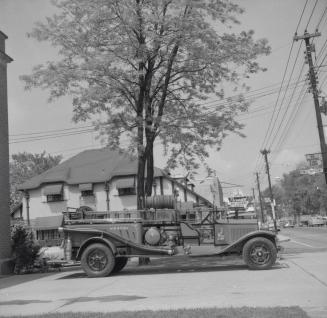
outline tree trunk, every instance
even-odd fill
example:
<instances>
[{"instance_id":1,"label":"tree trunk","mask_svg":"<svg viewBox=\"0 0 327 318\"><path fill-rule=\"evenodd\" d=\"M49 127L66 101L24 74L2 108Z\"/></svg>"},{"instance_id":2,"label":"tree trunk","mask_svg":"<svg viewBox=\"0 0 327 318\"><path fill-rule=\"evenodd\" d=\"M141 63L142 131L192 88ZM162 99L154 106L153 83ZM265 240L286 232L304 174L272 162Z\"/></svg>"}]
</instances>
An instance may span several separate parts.
<instances>
[{"instance_id":1,"label":"tree trunk","mask_svg":"<svg viewBox=\"0 0 327 318\"><path fill-rule=\"evenodd\" d=\"M141 111L138 115L138 129L137 133L138 151L138 160L137 181L137 209L143 209L144 207L144 197L145 199L144 190L145 166L146 162L146 158L144 149L143 140L144 133L143 132L142 113Z\"/></svg>"},{"instance_id":2,"label":"tree trunk","mask_svg":"<svg viewBox=\"0 0 327 318\"><path fill-rule=\"evenodd\" d=\"M153 150L153 143L147 144L148 150L147 148L146 157L146 164L147 172L146 179L145 192L146 196L151 196L152 194L152 187L154 179L154 169Z\"/></svg>"},{"instance_id":3,"label":"tree trunk","mask_svg":"<svg viewBox=\"0 0 327 318\"><path fill-rule=\"evenodd\" d=\"M144 185L145 181L144 178L145 170L146 158L144 153L138 155L138 163L137 182L137 209L144 209L145 205L144 204L145 200Z\"/></svg>"}]
</instances>

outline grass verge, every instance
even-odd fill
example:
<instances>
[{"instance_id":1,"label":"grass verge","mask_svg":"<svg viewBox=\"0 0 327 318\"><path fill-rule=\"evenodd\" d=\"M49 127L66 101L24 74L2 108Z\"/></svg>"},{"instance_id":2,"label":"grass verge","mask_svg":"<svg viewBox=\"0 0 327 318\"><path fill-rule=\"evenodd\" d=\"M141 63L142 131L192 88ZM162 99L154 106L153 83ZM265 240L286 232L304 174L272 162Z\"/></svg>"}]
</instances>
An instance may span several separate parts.
<instances>
[{"instance_id":1,"label":"grass verge","mask_svg":"<svg viewBox=\"0 0 327 318\"><path fill-rule=\"evenodd\" d=\"M12 318L38 318L42 317L47 318L155 318L230 318L311 318L300 307L294 306L292 307L275 307L263 308L259 307L223 308L209 308L187 309L153 311L149 311L151 310L131 312L126 311L122 312L104 313L81 312L77 313L68 312L66 313L57 313L37 315L19 316L9 316Z\"/></svg>"}]
</instances>

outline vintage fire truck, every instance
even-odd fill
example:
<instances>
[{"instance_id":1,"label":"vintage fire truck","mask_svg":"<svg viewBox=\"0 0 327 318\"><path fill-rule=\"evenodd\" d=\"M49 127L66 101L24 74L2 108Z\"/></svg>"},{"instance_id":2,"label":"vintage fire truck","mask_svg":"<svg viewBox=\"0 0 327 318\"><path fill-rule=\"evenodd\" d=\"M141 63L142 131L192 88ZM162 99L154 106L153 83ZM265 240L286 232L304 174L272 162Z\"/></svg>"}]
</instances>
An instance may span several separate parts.
<instances>
[{"instance_id":1,"label":"vintage fire truck","mask_svg":"<svg viewBox=\"0 0 327 318\"><path fill-rule=\"evenodd\" d=\"M259 230L257 220L235 219L224 219L222 211L206 208L198 208L183 214L177 209L156 209L152 208L141 211L121 211L101 212L78 210L64 212L63 226L59 230L64 239L64 244L66 261L80 261L83 269L89 277L101 277L116 273L123 269L130 257L177 257L182 256L195 257L212 256L216 257L227 256L243 257L244 262L250 269L261 270L268 269L275 263L279 247L278 235L271 231Z\"/></svg>"}]
</instances>

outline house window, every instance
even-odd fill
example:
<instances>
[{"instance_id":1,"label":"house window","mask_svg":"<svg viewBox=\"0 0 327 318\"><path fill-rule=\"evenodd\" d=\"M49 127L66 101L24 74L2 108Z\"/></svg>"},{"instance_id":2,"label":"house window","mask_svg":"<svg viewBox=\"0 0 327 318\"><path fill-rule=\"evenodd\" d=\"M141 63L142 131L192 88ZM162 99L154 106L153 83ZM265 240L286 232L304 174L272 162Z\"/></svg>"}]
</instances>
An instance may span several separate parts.
<instances>
[{"instance_id":1,"label":"house window","mask_svg":"<svg viewBox=\"0 0 327 318\"><path fill-rule=\"evenodd\" d=\"M60 194L55 194L47 195L47 202L54 202L63 201L63 197L62 193Z\"/></svg>"},{"instance_id":2,"label":"house window","mask_svg":"<svg viewBox=\"0 0 327 318\"><path fill-rule=\"evenodd\" d=\"M135 179L133 178L124 178L116 181L116 187L118 191L118 194L119 196L134 195L136 194Z\"/></svg>"},{"instance_id":3,"label":"house window","mask_svg":"<svg viewBox=\"0 0 327 318\"><path fill-rule=\"evenodd\" d=\"M93 190L83 190L85 191L81 191L81 196L83 197L87 197L94 196Z\"/></svg>"},{"instance_id":4,"label":"house window","mask_svg":"<svg viewBox=\"0 0 327 318\"><path fill-rule=\"evenodd\" d=\"M46 201L49 202L55 202L62 201L64 200L63 193L63 185L61 184L57 184L53 185L49 185L44 187L43 189L43 193L46 197Z\"/></svg>"},{"instance_id":5,"label":"house window","mask_svg":"<svg viewBox=\"0 0 327 318\"><path fill-rule=\"evenodd\" d=\"M91 183L82 183L84 184L79 184L79 189L81 192L81 196L83 197L87 197L94 196L93 189L93 184Z\"/></svg>"},{"instance_id":6,"label":"house window","mask_svg":"<svg viewBox=\"0 0 327 318\"><path fill-rule=\"evenodd\" d=\"M136 190L133 186L133 189L132 187L130 188L118 188L118 192L119 196L130 195L134 195L136 194Z\"/></svg>"}]
</instances>

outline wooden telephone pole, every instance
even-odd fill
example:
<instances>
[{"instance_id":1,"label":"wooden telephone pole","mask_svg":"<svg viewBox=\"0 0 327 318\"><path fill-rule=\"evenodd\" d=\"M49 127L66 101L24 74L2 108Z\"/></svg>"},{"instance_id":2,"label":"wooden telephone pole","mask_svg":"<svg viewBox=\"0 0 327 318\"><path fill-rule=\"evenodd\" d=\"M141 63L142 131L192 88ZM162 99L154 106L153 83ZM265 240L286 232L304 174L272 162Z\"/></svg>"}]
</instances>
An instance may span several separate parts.
<instances>
[{"instance_id":1,"label":"wooden telephone pole","mask_svg":"<svg viewBox=\"0 0 327 318\"><path fill-rule=\"evenodd\" d=\"M256 172L257 185L258 191L258 195L260 204L261 218L261 222L264 223L264 219L263 206L262 200L260 187L259 174L260 173Z\"/></svg>"},{"instance_id":2,"label":"wooden telephone pole","mask_svg":"<svg viewBox=\"0 0 327 318\"><path fill-rule=\"evenodd\" d=\"M268 178L269 187L270 195L271 206L272 210L272 214L274 226L274 228L277 234L277 227L275 211L274 199L272 189L271 182L269 165L268 161L268 157L267 157L270 152L269 150L265 149L263 150L261 150L261 152L264 156L266 165L266 171Z\"/></svg>"},{"instance_id":3,"label":"wooden telephone pole","mask_svg":"<svg viewBox=\"0 0 327 318\"><path fill-rule=\"evenodd\" d=\"M323 169L326 185L327 183L327 149L326 145L324 132L323 127L321 113L318 96L317 83L317 76L314 67L312 57L312 52L313 48L310 42L310 38L317 37L321 35L321 33L317 32L310 34L306 31L302 36L294 35L294 41L303 40L305 41L306 49L306 60L309 66L309 77L311 85L310 91L311 91L313 96L316 116L320 145L322 157Z\"/></svg>"}]
</instances>

